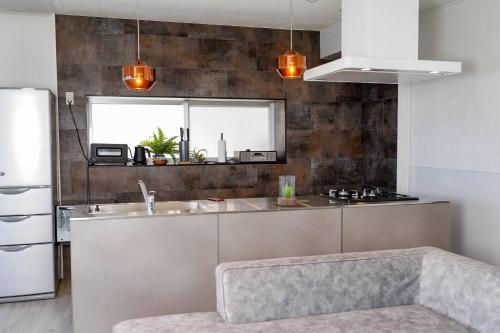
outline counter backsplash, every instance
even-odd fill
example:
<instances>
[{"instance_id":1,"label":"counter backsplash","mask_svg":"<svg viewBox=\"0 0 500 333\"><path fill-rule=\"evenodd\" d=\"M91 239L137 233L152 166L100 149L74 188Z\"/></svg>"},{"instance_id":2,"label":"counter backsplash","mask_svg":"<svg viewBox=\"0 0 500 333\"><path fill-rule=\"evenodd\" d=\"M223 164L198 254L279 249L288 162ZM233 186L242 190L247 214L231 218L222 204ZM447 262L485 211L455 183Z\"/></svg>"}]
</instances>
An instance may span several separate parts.
<instances>
[{"instance_id":1,"label":"counter backsplash","mask_svg":"<svg viewBox=\"0 0 500 333\"><path fill-rule=\"evenodd\" d=\"M360 188L362 184L396 187L397 113L397 86L385 85L283 81L275 71L276 56L288 49L288 32L284 30L144 21L141 25L142 58L156 67L158 80L151 92L137 93L128 91L121 82L121 66L134 59L135 23L129 20L70 16L56 16L58 89L60 112L60 127L62 198L64 204L85 203L86 166L79 149L75 131L69 113L64 108L64 92L72 90L75 94L74 112L86 145L85 95L215 97L279 99L287 99L287 164L269 165L209 165L205 166L132 168L128 167L98 167L90 169L92 201L97 203L141 201L137 180L142 178L151 189L157 191L159 200L203 199L210 196L241 197L274 196L278 194L278 175L291 174L296 176L297 194L304 195L339 186ZM309 68L323 63L319 56L319 33L312 31L295 31L294 44L299 52L307 56Z\"/></svg>"}]
</instances>

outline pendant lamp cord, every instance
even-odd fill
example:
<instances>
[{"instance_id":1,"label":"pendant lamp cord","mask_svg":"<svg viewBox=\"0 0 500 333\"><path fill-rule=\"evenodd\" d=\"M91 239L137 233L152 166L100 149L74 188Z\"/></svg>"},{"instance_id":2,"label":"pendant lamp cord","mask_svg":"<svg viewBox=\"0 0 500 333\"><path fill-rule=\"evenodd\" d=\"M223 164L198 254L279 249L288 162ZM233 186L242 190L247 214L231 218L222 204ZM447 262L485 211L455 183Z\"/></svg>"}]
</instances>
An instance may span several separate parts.
<instances>
[{"instance_id":1,"label":"pendant lamp cord","mask_svg":"<svg viewBox=\"0 0 500 333\"><path fill-rule=\"evenodd\" d=\"M135 11L137 24L137 60L140 60L140 28L138 10L139 4L139 0L137 0L136 3L136 7Z\"/></svg>"},{"instance_id":2,"label":"pendant lamp cord","mask_svg":"<svg viewBox=\"0 0 500 333\"><path fill-rule=\"evenodd\" d=\"M137 59L140 60L140 31L139 20L137 17Z\"/></svg>"},{"instance_id":3,"label":"pendant lamp cord","mask_svg":"<svg viewBox=\"0 0 500 333\"><path fill-rule=\"evenodd\" d=\"M290 50L293 51L293 0L290 0Z\"/></svg>"}]
</instances>

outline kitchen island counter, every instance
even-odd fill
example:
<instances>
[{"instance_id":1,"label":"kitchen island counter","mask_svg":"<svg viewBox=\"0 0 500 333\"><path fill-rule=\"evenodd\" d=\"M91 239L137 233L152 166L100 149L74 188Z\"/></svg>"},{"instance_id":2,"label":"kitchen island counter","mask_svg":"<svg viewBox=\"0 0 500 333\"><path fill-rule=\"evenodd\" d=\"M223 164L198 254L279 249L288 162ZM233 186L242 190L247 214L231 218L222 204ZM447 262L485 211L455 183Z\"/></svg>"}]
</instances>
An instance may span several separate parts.
<instances>
[{"instance_id":1,"label":"kitchen island counter","mask_svg":"<svg viewBox=\"0 0 500 333\"><path fill-rule=\"evenodd\" d=\"M156 203L160 207L154 215L146 214L145 204L141 203L125 203L93 205L90 206L90 213L87 205L80 205L76 206L71 217L72 221L92 220L124 219L128 218L199 214L211 214L234 213L269 211L282 211L316 209L326 209L348 207L385 206L402 205L434 204L439 203L449 203L448 201L435 199L424 198L419 200L409 201L382 202L366 203L347 203L339 201L335 201L318 195L298 196L298 205L291 207L281 207L276 204L276 198L268 197L227 199L222 202L215 202L207 200L183 201L178 203L194 203L193 207L184 207L181 209L161 209L162 202ZM100 211L95 211L98 206Z\"/></svg>"},{"instance_id":2,"label":"kitchen island counter","mask_svg":"<svg viewBox=\"0 0 500 333\"><path fill-rule=\"evenodd\" d=\"M437 200L427 200L356 204L345 204L319 196L300 197L297 207L278 207L275 198L228 199L224 202L198 201L157 202L157 214L147 215L144 203L99 205L99 211L88 214L88 206L77 206L71 220L71 266L73 298L74 333L93 332L108 332L112 325L131 318L186 312L214 311L216 307L214 271L218 264L224 262L272 258L306 256L376 249L404 248L422 246L435 246L447 249L449 245L449 203Z\"/></svg>"}]
</instances>

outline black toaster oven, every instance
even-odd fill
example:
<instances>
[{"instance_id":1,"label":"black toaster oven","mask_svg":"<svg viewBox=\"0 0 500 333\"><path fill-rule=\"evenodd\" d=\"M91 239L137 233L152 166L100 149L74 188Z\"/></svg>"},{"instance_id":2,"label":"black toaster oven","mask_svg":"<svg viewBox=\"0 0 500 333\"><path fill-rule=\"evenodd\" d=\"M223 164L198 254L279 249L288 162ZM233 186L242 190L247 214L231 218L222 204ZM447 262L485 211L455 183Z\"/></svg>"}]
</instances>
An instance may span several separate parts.
<instances>
[{"instance_id":1,"label":"black toaster oven","mask_svg":"<svg viewBox=\"0 0 500 333\"><path fill-rule=\"evenodd\" d=\"M126 165L128 161L128 144L111 144L91 143L91 163L94 165Z\"/></svg>"}]
</instances>

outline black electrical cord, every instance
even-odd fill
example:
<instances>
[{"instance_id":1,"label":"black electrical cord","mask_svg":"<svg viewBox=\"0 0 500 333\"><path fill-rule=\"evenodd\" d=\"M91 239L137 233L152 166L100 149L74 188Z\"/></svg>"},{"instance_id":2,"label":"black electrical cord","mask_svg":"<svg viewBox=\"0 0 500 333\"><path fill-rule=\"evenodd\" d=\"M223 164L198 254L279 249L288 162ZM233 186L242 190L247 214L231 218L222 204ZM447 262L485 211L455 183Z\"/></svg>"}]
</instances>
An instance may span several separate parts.
<instances>
[{"instance_id":1,"label":"black electrical cord","mask_svg":"<svg viewBox=\"0 0 500 333\"><path fill-rule=\"evenodd\" d=\"M81 141L80 133L77 125L76 122L72 108L72 104L70 101L68 104L70 113L73 121L74 127L75 127L78 141L81 151L82 155L87 162L86 169L86 199L89 211L90 212L90 170L89 166L91 165L91 162L84 150L83 145Z\"/></svg>"},{"instance_id":2,"label":"black electrical cord","mask_svg":"<svg viewBox=\"0 0 500 333\"><path fill-rule=\"evenodd\" d=\"M86 161L90 164L91 162L87 156L85 152L82 144L78 127L76 123L76 122L72 108L72 104L70 101L68 104L72 119L77 133L77 137L80 148L83 156Z\"/></svg>"}]
</instances>

